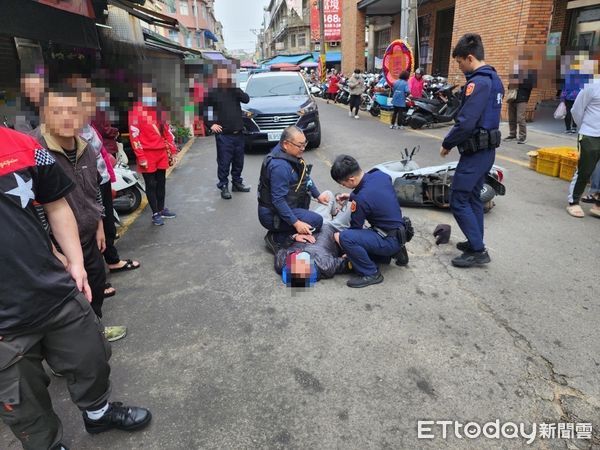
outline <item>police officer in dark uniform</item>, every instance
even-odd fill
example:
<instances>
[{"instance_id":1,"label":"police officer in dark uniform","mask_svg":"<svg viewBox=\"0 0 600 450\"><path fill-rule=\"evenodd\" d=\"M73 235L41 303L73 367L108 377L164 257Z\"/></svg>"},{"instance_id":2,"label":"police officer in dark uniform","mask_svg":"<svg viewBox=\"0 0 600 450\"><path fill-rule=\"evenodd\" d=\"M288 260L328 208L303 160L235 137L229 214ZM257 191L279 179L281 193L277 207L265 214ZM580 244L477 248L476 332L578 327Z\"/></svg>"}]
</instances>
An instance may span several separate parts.
<instances>
[{"instance_id":1,"label":"police officer in dark uniform","mask_svg":"<svg viewBox=\"0 0 600 450\"><path fill-rule=\"evenodd\" d=\"M461 155L451 186L450 207L459 226L468 240L458 243L457 248L462 251L462 255L453 259L452 264L458 267L469 267L490 263L490 258L483 241L484 231L484 206L479 196L486 176L495 161L495 150L500 144L499 122L504 91L503 85L494 68L484 63L484 50L480 35L475 34L465 34L459 41L453 51L452 55L465 75L467 82L463 92L462 106L457 115L456 123L444 139L440 153L444 158L456 145Z\"/></svg>"},{"instance_id":2,"label":"police officer in dark uniform","mask_svg":"<svg viewBox=\"0 0 600 450\"><path fill-rule=\"evenodd\" d=\"M404 245L407 240L405 223L390 176L376 169L364 173L355 158L347 155L339 155L331 168L331 175L334 180L345 187L354 189L352 193L338 195L338 201L349 199L351 211L350 228L334 235L335 239L348 257L357 276L348 280L347 285L354 288L359 288L383 282L383 277L375 262L389 263L392 257L397 258L397 265L404 265L409 261ZM366 219L372 227L368 229L363 228Z\"/></svg>"},{"instance_id":3,"label":"police officer in dark uniform","mask_svg":"<svg viewBox=\"0 0 600 450\"><path fill-rule=\"evenodd\" d=\"M290 126L283 131L280 141L264 159L261 169L258 192L258 215L260 223L268 230L265 240L268 247L275 253L282 247L291 244L290 235L293 233L309 235L321 228L323 221L322 216L309 210L311 196L323 204L328 204L330 196L326 193L321 194L310 177L311 165L307 165L302 156L307 145L307 141L302 130L294 126Z\"/></svg>"}]
</instances>

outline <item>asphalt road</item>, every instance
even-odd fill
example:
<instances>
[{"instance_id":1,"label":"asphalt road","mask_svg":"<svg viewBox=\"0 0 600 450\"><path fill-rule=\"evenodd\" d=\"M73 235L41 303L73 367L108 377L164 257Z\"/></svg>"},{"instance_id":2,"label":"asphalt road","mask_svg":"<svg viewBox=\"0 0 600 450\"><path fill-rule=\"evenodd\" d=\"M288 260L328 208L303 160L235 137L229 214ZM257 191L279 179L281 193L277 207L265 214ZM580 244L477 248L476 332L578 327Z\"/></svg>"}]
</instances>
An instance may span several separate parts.
<instances>
[{"instance_id":1,"label":"asphalt road","mask_svg":"<svg viewBox=\"0 0 600 450\"><path fill-rule=\"evenodd\" d=\"M155 417L149 429L135 434L112 432L90 437L84 432L79 412L70 401L62 379L53 378L51 388L55 406L65 425L65 443L76 449L211 449L215 448L364 449L395 448L518 449L526 447L524 439L442 438L441 427L434 428L435 439L417 439L417 420L443 420L526 423L593 422L594 440L538 439L527 448L600 448L600 361L598 265L600 250L599 219L573 219L564 212L567 183L526 169L526 146L510 145L499 149L497 163L506 168L507 194L486 217L486 239L493 262L486 268L459 270L450 265L455 243L463 238L450 213L444 210L403 208L416 227L416 236L409 246L410 264L407 268L383 267L385 283L357 291L345 287L346 276L320 282L307 292L292 293L273 272L273 258L263 246L263 231L256 217L256 188L262 153L247 155L244 174L254 191L223 202L215 188L216 161L213 137L197 140L167 182L168 204L179 216L161 228L150 225L150 213L145 210L118 243L122 256L142 260L141 270L110 277L119 294L105 302L105 323L128 325L129 336L113 345L112 372L114 399L150 407ZM323 139L320 149L306 152L305 158L314 165L313 176L320 189L341 190L329 177L329 164L339 152L355 155L365 169L382 161L398 159L400 149L421 145L416 160L421 166L441 163L439 147L446 128L425 131L393 130L366 115L355 121L337 106L320 103ZM452 244L436 247L431 233L438 223L453 224ZM8 430L0 424L0 449L20 448Z\"/></svg>"}]
</instances>

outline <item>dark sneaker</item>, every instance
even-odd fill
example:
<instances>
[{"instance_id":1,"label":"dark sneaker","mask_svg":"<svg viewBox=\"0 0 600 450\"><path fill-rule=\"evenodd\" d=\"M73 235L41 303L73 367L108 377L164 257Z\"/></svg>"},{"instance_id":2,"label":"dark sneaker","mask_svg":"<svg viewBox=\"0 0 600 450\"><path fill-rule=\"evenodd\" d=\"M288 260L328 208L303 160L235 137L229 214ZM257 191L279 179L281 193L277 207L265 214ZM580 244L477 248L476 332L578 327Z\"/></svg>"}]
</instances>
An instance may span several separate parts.
<instances>
[{"instance_id":1,"label":"dark sneaker","mask_svg":"<svg viewBox=\"0 0 600 450\"><path fill-rule=\"evenodd\" d=\"M232 192L250 192L251 188L250 186L247 186L242 183L232 183Z\"/></svg>"},{"instance_id":2,"label":"dark sneaker","mask_svg":"<svg viewBox=\"0 0 600 450\"><path fill-rule=\"evenodd\" d=\"M517 144L524 144L528 141L524 138L520 138L519 140L518 138Z\"/></svg>"},{"instance_id":3,"label":"dark sneaker","mask_svg":"<svg viewBox=\"0 0 600 450\"><path fill-rule=\"evenodd\" d=\"M281 248L281 246L275 241L274 237L274 233L270 231L268 231L265 236L264 239L266 245L273 254L277 254L277 253Z\"/></svg>"},{"instance_id":4,"label":"dark sneaker","mask_svg":"<svg viewBox=\"0 0 600 450\"><path fill-rule=\"evenodd\" d=\"M510 135L508 136L503 139L504 141L508 141L517 139L517 137L516 136L512 136Z\"/></svg>"},{"instance_id":5,"label":"dark sneaker","mask_svg":"<svg viewBox=\"0 0 600 450\"><path fill-rule=\"evenodd\" d=\"M403 245L399 253L393 256L394 257L396 261L396 265L401 266L405 266L408 264L409 260L408 254L405 246Z\"/></svg>"},{"instance_id":6,"label":"dark sneaker","mask_svg":"<svg viewBox=\"0 0 600 450\"><path fill-rule=\"evenodd\" d=\"M171 219L176 218L177 214L173 212L168 209L169 208L164 208L160 213L160 214L162 218Z\"/></svg>"},{"instance_id":7,"label":"dark sneaker","mask_svg":"<svg viewBox=\"0 0 600 450\"><path fill-rule=\"evenodd\" d=\"M466 268L482 265L489 263L491 260L487 251L483 250L484 251L477 252L471 251L465 252L460 256L452 259L452 263L455 267Z\"/></svg>"},{"instance_id":8,"label":"dark sneaker","mask_svg":"<svg viewBox=\"0 0 600 450\"><path fill-rule=\"evenodd\" d=\"M131 407L125 406L120 402L113 402L109 404L109 410L98 420L90 420L84 410L83 414L82 412L86 431L91 434L95 434L114 429L129 431L137 430L145 427L151 420L152 416L149 410L139 407Z\"/></svg>"},{"instance_id":9,"label":"dark sneaker","mask_svg":"<svg viewBox=\"0 0 600 450\"><path fill-rule=\"evenodd\" d=\"M232 197L232 196L227 186L225 186L221 188L221 198L224 199L231 199Z\"/></svg>"},{"instance_id":10,"label":"dark sneaker","mask_svg":"<svg viewBox=\"0 0 600 450\"><path fill-rule=\"evenodd\" d=\"M353 288L361 288L366 287L370 285L382 283L384 279L383 275L378 271L376 274L368 276L357 276L350 278L347 282L347 286Z\"/></svg>"},{"instance_id":11,"label":"dark sneaker","mask_svg":"<svg viewBox=\"0 0 600 450\"><path fill-rule=\"evenodd\" d=\"M463 241L456 244L456 247L459 251L464 252L468 252L472 250L470 244L468 240L467 241Z\"/></svg>"},{"instance_id":12,"label":"dark sneaker","mask_svg":"<svg viewBox=\"0 0 600 450\"><path fill-rule=\"evenodd\" d=\"M162 217L160 213L156 213L152 215L152 223L156 226L160 226L164 225L164 222Z\"/></svg>"}]
</instances>

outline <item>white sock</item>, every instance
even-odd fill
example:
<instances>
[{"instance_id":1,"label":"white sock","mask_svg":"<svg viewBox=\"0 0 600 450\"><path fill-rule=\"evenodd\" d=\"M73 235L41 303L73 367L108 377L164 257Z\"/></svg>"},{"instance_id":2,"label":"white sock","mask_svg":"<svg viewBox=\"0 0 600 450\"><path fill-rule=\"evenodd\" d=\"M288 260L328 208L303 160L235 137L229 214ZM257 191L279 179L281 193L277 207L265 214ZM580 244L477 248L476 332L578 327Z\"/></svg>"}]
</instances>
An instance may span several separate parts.
<instances>
[{"instance_id":1,"label":"white sock","mask_svg":"<svg viewBox=\"0 0 600 450\"><path fill-rule=\"evenodd\" d=\"M108 401L105 406L102 408L94 411L86 410L86 413L89 419L94 420L98 420L108 411L109 407Z\"/></svg>"}]
</instances>

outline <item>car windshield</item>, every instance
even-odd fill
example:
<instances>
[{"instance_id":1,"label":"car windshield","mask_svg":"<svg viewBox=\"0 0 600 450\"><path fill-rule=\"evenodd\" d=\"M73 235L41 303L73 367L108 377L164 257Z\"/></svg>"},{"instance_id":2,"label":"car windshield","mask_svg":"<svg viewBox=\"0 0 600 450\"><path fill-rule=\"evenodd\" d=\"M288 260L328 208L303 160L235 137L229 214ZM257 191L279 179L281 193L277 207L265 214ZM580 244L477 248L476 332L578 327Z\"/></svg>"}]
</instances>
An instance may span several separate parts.
<instances>
[{"instance_id":1,"label":"car windshield","mask_svg":"<svg viewBox=\"0 0 600 450\"><path fill-rule=\"evenodd\" d=\"M242 82L246 82L248 79L250 74L248 73L250 72L238 72L236 77L238 82L240 83Z\"/></svg>"},{"instance_id":2,"label":"car windshield","mask_svg":"<svg viewBox=\"0 0 600 450\"><path fill-rule=\"evenodd\" d=\"M306 89L304 83L300 77L295 77L286 76L282 77L255 77L250 79L247 86L246 91L250 97L264 97L275 96L298 95L307 95Z\"/></svg>"}]
</instances>

